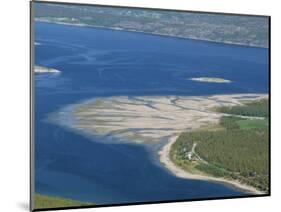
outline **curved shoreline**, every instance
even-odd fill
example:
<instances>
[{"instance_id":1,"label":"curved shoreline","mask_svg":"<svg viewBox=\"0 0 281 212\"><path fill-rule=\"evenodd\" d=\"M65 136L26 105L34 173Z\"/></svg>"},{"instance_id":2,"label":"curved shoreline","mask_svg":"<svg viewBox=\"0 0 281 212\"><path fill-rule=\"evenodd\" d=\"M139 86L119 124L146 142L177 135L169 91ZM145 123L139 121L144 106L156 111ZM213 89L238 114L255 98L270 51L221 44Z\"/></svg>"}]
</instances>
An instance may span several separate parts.
<instances>
[{"instance_id":1,"label":"curved shoreline","mask_svg":"<svg viewBox=\"0 0 281 212\"><path fill-rule=\"evenodd\" d=\"M243 184L241 182L234 180L228 180L223 178L219 178L205 175L193 174L186 171L179 167L170 160L169 152L170 152L171 147L176 141L178 137L179 136L172 136L167 144L163 146L161 150L158 153L160 161L171 173L178 177L186 179L202 180L211 181L228 184L237 188L240 190L248 192L253 194L260 195L265 194L264 192L260 191L255 188L254 187Z\"/></svg>"},{"instance_id":2,"label":"curved shoreline","mask_svg":"<svg viewBox=\"0 0 281 212\"><path fill-rule=\"evenodd\" d=\"M194 174L186 171L179 167L170 160L169 153L172 145L177 139L179 135L187 130L195 130L210 124L216 124L222 114L212 110L212 108L220 106L228 106L241 105L241 101L261 99L267 97L267 94L230 94L232 95L195 96L164 96L158 97L144 96L132 99L125 96L109 97L88 100L71 105L67 108L72 107L75 111L71 110L66 112L65 107L56 113L52 121L57 124L62 125L78 132L90 135L92 134L109 135L119 138L129 140L139 144L146 143L152 143L159 144L162 138L168 138L169 140L166 144L159 146L160 151L154 153L159 157L160 165L165 166L171 173L180 178L210 181L229 185L245 192L258 195L267 194L255 188L235 180L214 177L203 174ZM79 122L74 124L68 122L60 123L68 114L74 118L78 118ZM140 129L137 131L131 130L133 129ZM148 114L154 114L153 117ZM91 124L95 121L95 125Z\"/></svg>"}]
</instances>

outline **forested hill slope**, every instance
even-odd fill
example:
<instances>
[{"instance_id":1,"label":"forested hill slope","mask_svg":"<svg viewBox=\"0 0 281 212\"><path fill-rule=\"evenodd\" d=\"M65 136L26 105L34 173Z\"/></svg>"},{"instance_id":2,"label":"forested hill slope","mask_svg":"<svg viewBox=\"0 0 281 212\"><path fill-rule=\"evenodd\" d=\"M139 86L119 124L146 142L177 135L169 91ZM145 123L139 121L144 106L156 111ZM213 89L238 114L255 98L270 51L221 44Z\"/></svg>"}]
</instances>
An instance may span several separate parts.
<instances>
[{"instance_id":1,"label":"forested hill slope","mask_svg":"<svg viewBox=\"0 0 281 212\"><path fill-rule=\"evenodd\" d=\"M122 30L136 31L186 38L236 44L260 47L268 47L268 18L264 17L231 15L224 15L201 13L181 12L146 9L123 8L105 7L92 6L70 5L55 4L35 3L35 14L36 20L51 22L85 25L99 27L112 28Z\"/></svg>"}]
</instances>

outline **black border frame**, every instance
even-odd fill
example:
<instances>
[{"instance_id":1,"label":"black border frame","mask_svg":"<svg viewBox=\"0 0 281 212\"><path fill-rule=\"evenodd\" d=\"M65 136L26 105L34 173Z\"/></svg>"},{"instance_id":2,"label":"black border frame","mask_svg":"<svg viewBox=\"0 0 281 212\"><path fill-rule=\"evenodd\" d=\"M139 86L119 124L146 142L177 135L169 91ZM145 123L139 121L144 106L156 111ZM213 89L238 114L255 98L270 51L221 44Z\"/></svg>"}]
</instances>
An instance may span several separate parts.
<instances>
[{"instance_id":1,"label":"black border frame","mask_svg":"<svg viewBox=\"0 0 281 212\"><path fill-rule=\"evenodd\" d=\"M99 208L107 207L124 206L144 205L153 204L170 203L191 202L195 202L210 200L242 199L248 198L265 197L271 197L271 15L258 15L246 14L228 13L220 12L198 11L189 10L167 9L157 8L135 7L131 6L109 5L103 5L99 4L63 2L55 1L50 1L32 0L29 2L30 6L30 26L30 34L29 38L30 46L30 62L29 66L30 70L30 154L29 152L30 158L30 186L29 184L30 192L29 198L30 204L30 211L48 211L59 210L76 209ZM224 15L242 16L257 17L263 17L268 19L268 85L269 113L269 189L268 193L264 194L260 194L256 195L252 194L241 196L225 197L203 198L191 199L156 201L138 202L132 203L108 204L80 206L50 208L34 209L34 202L33 197L34 193L34 162L35 164L34 155L34 144L35 146L34 137L34 89L33 79L34 73L33 71L34 67L34 18L33 3L57 4L64 5L88 6L109 7L120 8L135 9L158 10L163 11L184 12L205 14Z\"/></svg>"}]
</instances>

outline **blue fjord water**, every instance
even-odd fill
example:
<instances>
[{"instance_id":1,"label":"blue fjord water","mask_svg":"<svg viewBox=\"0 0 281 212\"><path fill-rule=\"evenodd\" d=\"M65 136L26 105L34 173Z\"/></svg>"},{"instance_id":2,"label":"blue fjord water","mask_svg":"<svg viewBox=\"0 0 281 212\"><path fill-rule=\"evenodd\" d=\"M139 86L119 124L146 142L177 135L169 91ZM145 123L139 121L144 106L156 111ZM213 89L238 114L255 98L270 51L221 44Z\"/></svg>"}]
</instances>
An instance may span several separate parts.
<instances>
[{"instance_id":1,"label":"blue fjord water","mask_svg":"<svg viewBox=\"0 0 281 212\"><path fill-rule=\"evenodd\" d=\"M40 45L35 46L35 64L60 69L60 74L39 74L35 76L35 190L39 193L105 204L191 199L202 198L239 196L245 194L228 186L212 182L180 179L174 176L157 162L157 157L152 155L150 149L143 145L123 144L111 142L104 142L105 138L97 136L89 138L78 134L66 128L61 127L48 121L48 116L64 106L82 101L91 98L123 95L130 96L153 95L205 95L235 93L268 93L268 49L231 45L130 32L35 22L35 39ZM205 83L191 81L187 78L201 76L226 78L234 82L227 84Z\"/></svg>"}]
</instances>

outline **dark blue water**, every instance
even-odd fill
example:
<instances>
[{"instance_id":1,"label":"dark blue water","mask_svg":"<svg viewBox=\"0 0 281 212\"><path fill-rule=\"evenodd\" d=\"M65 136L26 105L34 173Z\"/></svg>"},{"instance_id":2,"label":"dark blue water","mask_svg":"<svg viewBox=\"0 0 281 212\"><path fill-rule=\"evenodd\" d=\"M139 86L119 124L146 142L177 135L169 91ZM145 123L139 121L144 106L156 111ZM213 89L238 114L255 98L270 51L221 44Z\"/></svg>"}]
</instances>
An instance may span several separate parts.
<instances>
[{"instance_id":1,"label":"dark blue water","mask_svg":"<svg viewBox=\"0 0 281 212\"><path fill-rule=\"evenodd\" d=\"M117 144L104 142L104 138L96 137L89 139L57 125L50 123L46 120L49 114L58 110L62 107L89 98L122 95L134 96L145 95L203 95L233 93L268 93L268 49L254 48L182 39L128 32L51 24L37 22L35 26L35 40L41 44L35 47L35 64L55 68L61 71L60 75L44 74L35 76L35 188L36 192L86 201L92 201L98 204L125 203L151 201L190 199L213 197L224 197L235 196L244 194L228 186L204 181L186 180L175 177L157 163L149 150L141 145ZM188 78L201 76L226 78L234 82L229 84L203 83L187 80Z\"/></svg>"}]
</instances>

